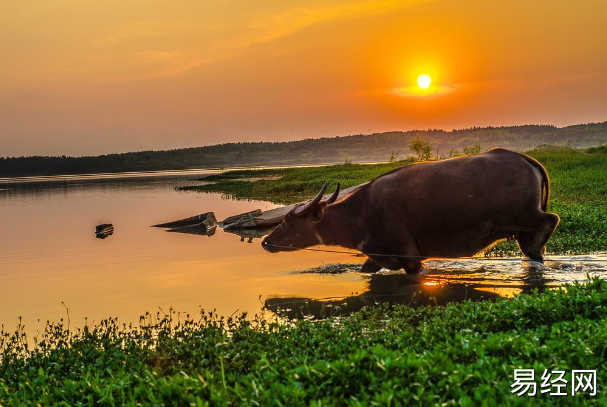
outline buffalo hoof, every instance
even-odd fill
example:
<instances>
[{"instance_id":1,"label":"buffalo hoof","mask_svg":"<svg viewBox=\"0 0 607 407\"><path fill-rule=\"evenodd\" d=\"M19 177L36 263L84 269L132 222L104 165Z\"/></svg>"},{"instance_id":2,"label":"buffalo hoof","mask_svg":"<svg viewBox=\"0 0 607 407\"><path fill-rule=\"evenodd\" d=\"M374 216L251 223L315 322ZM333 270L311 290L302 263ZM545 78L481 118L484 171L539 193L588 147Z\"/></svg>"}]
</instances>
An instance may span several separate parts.
<instances>
[{"instance_id":1,"label":"buffalo hoof","mask_svg":"<svg viewBox=\"0 0 607 407\"><path fill-rule=\"evenodd\" d=\"M423 268L420 261L409 261L404 265L403 269L404 268L407 274L419 274L421 270L422 271Z\"/></svg>"},{"instance_id":2,"label":"buffalo hoof","mask_svg":"<svg viewBox=\"0 0 607 407\"><path fill-rule=\"evenodd\" d=\"M363 273L375 273L381 270L383 266L381 266L369 259L368 258L362 266L360 272Z\"/></svg>"}]
</instances>

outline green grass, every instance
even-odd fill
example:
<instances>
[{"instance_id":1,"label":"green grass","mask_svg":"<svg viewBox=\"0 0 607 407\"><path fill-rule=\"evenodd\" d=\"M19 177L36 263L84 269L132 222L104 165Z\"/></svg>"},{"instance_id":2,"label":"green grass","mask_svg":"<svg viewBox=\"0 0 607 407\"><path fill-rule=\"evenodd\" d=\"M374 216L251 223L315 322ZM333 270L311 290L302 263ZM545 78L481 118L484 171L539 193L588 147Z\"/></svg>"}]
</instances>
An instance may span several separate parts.
<instances>
[{"instance_id":1,"label":"green grass","mask_svg":"<svg viewBox=\"0 0 607 407\"><path fill-rule=\"evenodd\" d=\"M202 179L207 182L214 182L208 185L183 187L182 189L209 192L220 192L233 198L240 199L260 199L282 204L288 204L298 202L317 193L324 183L328 182L330 190L335 188L338 182L345 188L366 182L396 168L412 163L413 161L406 160L392 163L367 165L368 164L346 164L318 167L311 167L273 170L251 170L233 171L209 176ZM247 178L277 177L281 177L277 179L263 179L249 182Z\"/></svg>"},{"instance_id":2,"label":"green grass","mask_svg":"<svg viewBox=\"0 0 607 407\"><path fill-rule=\"evenodd\" d=\"M305 406L338 405L526 405L530 402L580 405L605 404L607 358L607 282L595 278L591 283L493 301L457 303L442 307L409 308L405 306L367 308L351 317L314 322L304 320L286 324L242 317L224 319L204 312L194 320L172 312L167 316L143 317L139 325L126 327L113 319L70 333L62 324L49 324L34 349L27 348L23 330L0 336L0 405L120 405L124 404ZM584 394L561 398L539 393L539 378L545 370L566 370L568 380L572 369L598 369L598 395L593 398ZM533 398L512 395L513 369L534 368L538 384L538 395Z\"/></svg>"},{"instance_id":3,"label":"green grass","mask_svg":"<svg viewBox=\"0 0 607 407\"><path fill-rule=\"evenodd\" d=\"M547 246L548 253L575 254L603 251L607 250L607 147L597 147L585 151L568 148L545 147L527 152L533 157L537 159L545 165L551 178L552 194L549 210L560 215L562 221ZM204 178L214 183L201 186L186 187L186 189L210 192L219 192L237 199L260 199L282 204L294 203L310 197L317 193L325 181L329 183L329 191L340 181L343 188L366 182L396 168L413 163L407 160L391 163L372 165L347 164L321 167L255 171L235 171ZM515 241L500 243L486 253L489 255L519 255ZM271 176L281 178L251 181L245 179Z\"/></svg>"}]
</instances>

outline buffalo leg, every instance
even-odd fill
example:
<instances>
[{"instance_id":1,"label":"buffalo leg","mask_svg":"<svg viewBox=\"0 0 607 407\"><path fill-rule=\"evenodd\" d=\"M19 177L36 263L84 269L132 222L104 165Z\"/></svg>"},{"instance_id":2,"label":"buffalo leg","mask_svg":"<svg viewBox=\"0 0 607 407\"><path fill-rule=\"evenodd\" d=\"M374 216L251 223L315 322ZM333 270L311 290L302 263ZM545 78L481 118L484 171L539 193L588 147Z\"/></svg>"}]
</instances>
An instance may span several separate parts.
<instances>
[{"instance_id":1,"label":"buffalo leg","mask_svg":"<svg viewBox=\"0 0 607 407\"><path fill-rule=\"evenodd\" d=\"M399 258L400 266L405 270L407 274L418 274L422 269L422 258L416 246L412 245L408 245L403 252L404 256Z\"/></svg>"},{"instance_id":2,"label":"buffalo leg","mask_svg":"<svg viewBox=\"0 0 607 407\"><path fill-rule=\"evenodd\" d=\"M381 268L385 268L389 270L398 270L402 268L402 266L397 258L390 257L386 256L370 256L369 261L370 261L376 264ZM366 262L363 266L367 264Z\"/></svg>"},{"instance_id":3,"label":"buffalo leg","mask_svg":"<svg viewBox=\"0 0 607 407\"><path fill-rule=\"evenodd\" d=\"M403 259L402 261L401 259L401 264L402 268L404 268L407 274L418 274L422 268L422 264L420 260L421 259Z\"/></svg>"},{"instance_id":4,"label":"buffalo leg","mask_svg":"<svg viewBox=\"0 0 607 407\"><path fill-rule=\"evenodd\" d=\"M515 236L519 247L521 251L526 257L531 258L530 251L531 244L535 236L535 232L518 232Z\"/></svg>"},{"instance_id":5,"label":"buffalo leg","mask_svg":"<svg viewBox=\"0 0 607 407\"><path fill-rule=\"evenodd\" d=\"M374 273L382 269L382 266L370 259L367 259L363 265L362 266L360 271L363 273Z\"/></svg>"},{"instance_id":6,"label":"buffalo leg","mask_svg":"<svg viewBox=\"0 0 607 407\"><path fill-rule=\"evenodd\" d=\"M518 232L516 235L516 239L523 254L532 260L542 262L546 243L554 231L559 221L559 218L557 214L542 213L542 219L540 223L540 227L535 231L530 231Z\"/></svg>"}]
</instances>

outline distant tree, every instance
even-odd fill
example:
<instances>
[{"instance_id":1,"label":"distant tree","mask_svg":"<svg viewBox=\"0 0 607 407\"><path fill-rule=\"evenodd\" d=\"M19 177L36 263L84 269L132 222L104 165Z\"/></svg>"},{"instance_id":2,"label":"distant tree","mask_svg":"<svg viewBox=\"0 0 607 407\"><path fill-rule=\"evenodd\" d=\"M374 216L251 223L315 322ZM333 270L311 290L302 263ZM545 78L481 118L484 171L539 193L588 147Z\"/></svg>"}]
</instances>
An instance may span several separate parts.
<instances>
[{"instance_id":1,"label":"distant tree","mask_svg":"<svg viewBox=\"0 0 607 407\"><path fill-rule=\"evenodd\" d=\"M465 155L476 155L480 153L481 152L481 148L480 144L476 144L472 146L465 146L463 147L463 151Z\"/></svg>"},{"instance_id":2,"label":"distant tree","mask_svg":"<svg viewBox=\"0 0 607 407\"><path fill-rule=\"evenodd\" d=\"M400 152L401 151L391 151L391 155L389 159L389 162L392 163L398 160L398 159Z\"/></svg>"},{"instance_id":3,"label":"distant tree","mask_svg":"<svg viewBox=\"0 0 607 407\"><path fill-rule=\"evenodd\" d=\"M409 147L417 156L417 161L429 161L432 157L432 145L428 142L422 139L417 135L411 143Z\"/></svg>"},{"instance_id":4,"label":"distant tree","mask_svg":"<svg viewBox=\"0 0 607 407\"><path fill-rule=\"evenodd\" d=\"M449 158L452 158L457 157L462 155L462 153L456 150L452 149L449 153Z\"/></svg>"},{"instance_id":5,"label":"distant tree","mask_svg":"<svg viewBox=\"0 0 607 407\"><path fill-rule=\"evenodd\" d=\"M158 170L208 167L228 167L232 165L290 164L297 163L311 164L341 161L347 157L351 160L381 160L391 156L392 151L415 151L414 157L423 160L461 155L463 147L483 143L483 148L498 146L523 151L546 143L573 148L583 148L605 144L607 140L607 122L576 125L560 128L549 125L533 125L472 128L449 131L432 129L424 130L395 131L368 135L356 135L331 138L309 139L286 142L253 142L231 143L162 151L146 151L78 157L56 156L0 157L0 177L108 172ZM474 147L465 154L475 154L480 152L478 145ZM0 147L0 156L5 151ZM402 158L395 155L394 160ZM437 152L438 147L443 153Z\"/></svg>"}]
</instances>

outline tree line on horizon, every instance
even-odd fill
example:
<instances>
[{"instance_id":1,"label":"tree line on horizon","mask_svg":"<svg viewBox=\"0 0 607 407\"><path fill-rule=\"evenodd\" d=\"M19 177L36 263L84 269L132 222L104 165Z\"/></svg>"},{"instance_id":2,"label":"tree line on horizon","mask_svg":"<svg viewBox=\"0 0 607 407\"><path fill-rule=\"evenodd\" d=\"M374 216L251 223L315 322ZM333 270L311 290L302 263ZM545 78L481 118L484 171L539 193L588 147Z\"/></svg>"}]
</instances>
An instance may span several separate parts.
<instances>
[{"instance_id":1,"label":"tree line on horizon","mask_svg":"<svg viewBox=\"0 0 607 407\"><path fill-rule=\"evenodd\" d=\"M434 156L448 156L455 151L463 151L465 147L478 145L482 150L497 146L524 151L544 144L582 148L595 146L607 143L607 122L576 125L560 128L550 125L533 125L486 127L475 127L448 131L437 129L386 132L367 135L363 134L281 142L251 142L229 143L198 147L155 151L144 151L79 157L57 156L0 157L0 177L136 171L266 165L335 163L370 161L381 162L393 159L395 151L409 151L410 144L417 138L432 146Z\"/></svg>"}]
</instances>

